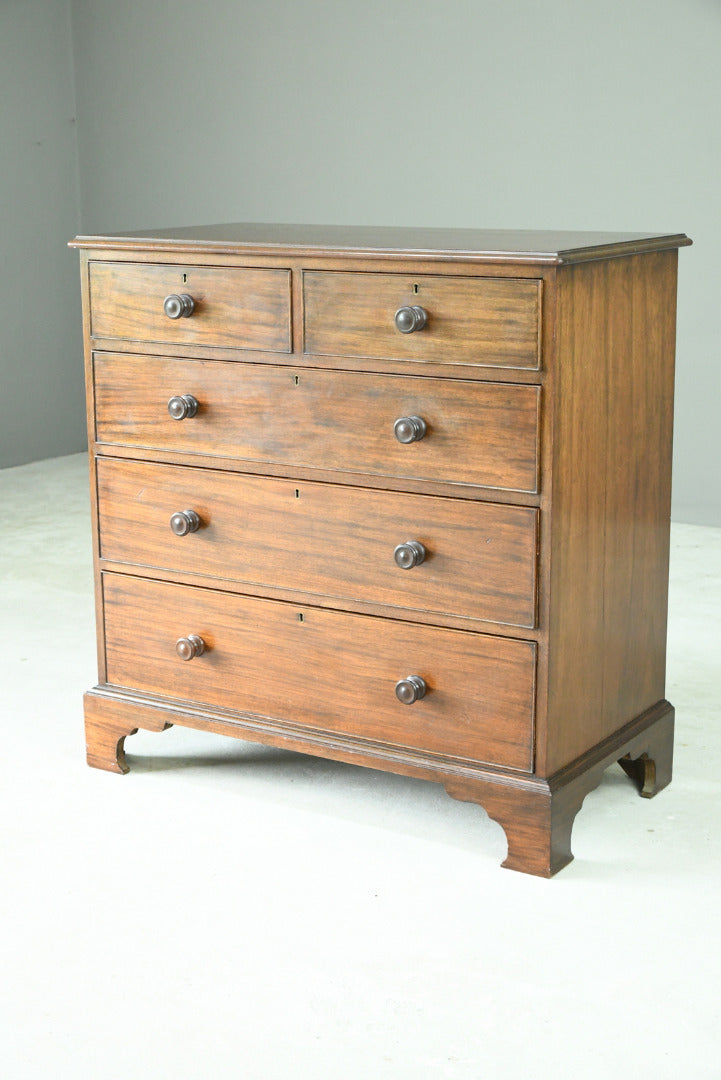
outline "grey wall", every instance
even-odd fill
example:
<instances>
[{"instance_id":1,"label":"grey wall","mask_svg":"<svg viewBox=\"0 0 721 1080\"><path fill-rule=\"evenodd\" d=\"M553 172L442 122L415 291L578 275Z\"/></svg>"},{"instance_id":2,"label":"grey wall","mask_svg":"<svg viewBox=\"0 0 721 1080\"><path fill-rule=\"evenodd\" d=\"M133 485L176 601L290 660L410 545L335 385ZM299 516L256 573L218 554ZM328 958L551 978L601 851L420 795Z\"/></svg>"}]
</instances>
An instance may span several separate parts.
<instances>
[{"instance_id":1,"label":"grey wall","mask_svg":"<svg viewBox=\"0 0 721 1080\"><path fill-rule=\"evenodd\" d=\"M85 446L81 325L78 315L78 272L65 246L79 226L76 125L69 0L0 0L0 287L0 467L73 452Z\"/></svg>"},{"instance_id":2,"label":"grey wall","mask_svg":"<svg viewBox=\"0 0 721 1080\"><path fill-rule=\"evenodd\" d=\"M721 5L719 0L328 0L173 0L72 0L83 232L231 220L687 231L697 246L681 251L674 497L675 519L721 524L721 477L717 410L721 395L721 360L715 307L721 291L721 215L717 206L721 165Z\"/></svg>"}]
</instances>

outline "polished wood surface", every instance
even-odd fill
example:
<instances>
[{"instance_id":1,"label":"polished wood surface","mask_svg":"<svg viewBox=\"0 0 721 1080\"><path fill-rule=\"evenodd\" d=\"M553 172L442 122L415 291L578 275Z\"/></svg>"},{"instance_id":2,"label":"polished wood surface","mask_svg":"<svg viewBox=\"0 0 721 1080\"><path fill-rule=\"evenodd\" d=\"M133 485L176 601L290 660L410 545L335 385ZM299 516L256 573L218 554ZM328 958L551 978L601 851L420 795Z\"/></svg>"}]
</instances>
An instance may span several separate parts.
<instances>
[{"instance_id":1,"label":"polished wood surface","mask_svg":"<svg viewBox=\"0 0 721 1080\"><path fill-rule=\"evenodd\" d=\"M85 249L168 250L249 252L256 255L281 251L304 254L365 254L379 259L384 254L407 257L411 255L474 258L487 262L530 262L536 264L564 264L676 248L692 243L684 234L659 234L550 230L505 230L285 224L269 223L232 223L155 229L138 232L99 236L80 236L70 245Z\"/></svg>"},{"instance_id":2,"label":"polished wood surface","mask_svg":"<svg viewBox=\"0 0 721 1080\"><path fill-rule=\"evenodd\" d=\"M306 271L303 276L305 351L317 354L391 358L466 365L532 368L539 367L539 282L497 278L417 275L320 272ZM422 307L428 316L424 329L414 333L399 333L393 319L398 308L415 305Z\"/></svg>"},{"instance_id":3,"label":"polished wood surface","mask_svg":"<svg viewBox=\"0 0 721 1080\"><path fill-rule=\"evenodd\" d=\"M571 837L574 821L586 797L600 782L607 767L617 760L636 783L641 775L649 786L639 793L650 798L670 783L673 748L674 711L667 701L661 702L547 780L533 783L488 784L484 778L457 776L446 782L446 790L452 797L481 804L492 818L502 825L508 841L508 852L503 867L550 878L573 860Z\"/></svg>"},{"instance_id":4,"label":"polished wood surface","mask_svg":"<svg viewBox=\"0 0 721 1080\"><path fill-rule=\"evenodd\" d=\"M393 493L101 458L97 470L100 552L103 559L234 581L258 583L344 599L348 604L360 600L527 627L535 624L537 513L534 509ZM410 539L421 542L427 552L423 564L404 571L394 560L394 548ZM170 526L172 516L189 510L199 517L198 529L176 537Z\"/></svg>"},{"instance_id":5,"label":"polished wood surface","mask_svg":"<svg viewBox=\"0 0 721 1080\"><path fill-rule=\"evenodd\" d=\"M548 710L553 722L548 731L545 771L554 771L664 697L673 398L676 254L672 252L569 268L559 277L559 322L556 385L552 517L550 651L554 658L550 671Z\"/></svg>"},{"instance_id":6,"label":"polished wood surface","mask_svg":"<svg viewBox=\"0 0 721 1080\"><path fill-rule=\"evenodd\" d=\"M263 365L191 361L127 354L96 353L94 360L97 442L230 457L370 475L418 478L459 484L536 491L538 469L537 447L539 387L435 380ZM428 434L419 442L404 446L394 436L394 423L400 416L420 414L428 423ZM192 394L201 404L196 417L176 422L168 416L167 401L178 394Z\"/></svg>"},{"instance_id":7,"label":"polished wood surface","mask_svg":"<svg viewBox=\"0 0 721 1080\"><path fill-rule=\"evenodd\" d=\"M665 699L665 643L677 248L691 242L680 234L550 234L259 226L159 230L153 237L80 238L97 591L99 684L86 695L87 761L102 769L124 771L124 739L138 727L157 732L175 723L442 782L452 796L479 803L506 830L509 868L548 877L570 861L573 818L607 766L617 760L644 797L652 796L672 778L673 710Z\"/></svg>"},{"instance_id":8,"label":"polished wood surface","mask_svg":"<svg viewBox=\"0 0 721 1080\"><path fill-rule=\"evenodd\" d=\"M597 786L608 766L617 761L637 785L649 783L639 794L652 798L671 781L674 732L674 709L664 700L549 779L510 773L448 758L435 759L422 752L386 744L360 746L354 737L302 729L299 725L278 725L263 718L195 708L189 703L170 707L167 703L120 690L98 687L85 695L87 763L112 772L128 772L124 749L125 738L139 728L158 732L170 726L165 720L171 715L174 723L215 733L244 738L323 757L331 753L334 759L443 783L451 797L480 804L505 831L509 850L502 866L548 879L573 860L571 837L574 820L587 794Z\"/></svg>"},{"instance_id":9,"label":"polished wood surface","mask_svg":"<svg viewBox=\"0 0 721 1080\"><path fill-rule=\"evenodd\" d=\"M290 273L285 270L222 267L216 268L173 265L117 263L94 261L89 267L90 297L92 316L91 331L94 336L185 345L200 344L218 347L289 352L290 348ZM189 294L194 300L194 313L188 318L169 319L164 310L164 301L169 294Z\"/></svg>"},{"instance_id":10,"label":"polished wood surface","mask_svg":"<svg viewBox=\"0 0 721 1080\"><path fill-rule=\"evenodd\" d=\"M270 717L383 742L525 770L531 768L534 670L534 646L530 643L286 604L108 573L103 579L108 682L176 701L185 701ZM429 688L423 700L406 707L395 696L395 683L410 674L422 676ZM188 664L175 654L177 639L194 632L204 640L207 652Z\"/></svg>"}]
</instances>

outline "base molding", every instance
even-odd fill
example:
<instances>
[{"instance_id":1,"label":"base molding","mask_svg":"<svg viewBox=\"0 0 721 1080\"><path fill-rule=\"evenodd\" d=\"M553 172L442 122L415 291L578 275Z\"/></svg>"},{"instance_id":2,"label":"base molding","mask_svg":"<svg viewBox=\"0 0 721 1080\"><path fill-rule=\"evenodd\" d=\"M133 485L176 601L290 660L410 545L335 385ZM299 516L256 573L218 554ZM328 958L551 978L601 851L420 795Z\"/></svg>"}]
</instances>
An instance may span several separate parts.
<instances>
[{"instance_id":1,"label":"base molding","mask_svg":"<svg viewBox=\"0 0 721 1080\"><path fill-rule=\"evenodd\" d=\"M640 795L651 798L671 782L674 728L674 708L666 701L661 701L592 750L549 777L533 785L523 785L521 791L470 780L445 782L446 789L452 797L481 804L490 817L503 827L508 843L508 854L503 867L550 878L572 860L571 837L574 821L587 795L598 786L607 767L617 761L638 786Z\"/></svg>"},{"instance_id":2,"label":"base molding","mask_svg":"<svg viewBox=\"0 0 721 1080\"><path fill-rule=\"evenodd\" d=\"M670 782L672 773L674 709L666 700L660 701L591 750L546 778L457 759L432 756L421 752L256 717L212 711L151 698L99 685L84 696L88 765L120 774L128 771L124 748L125 739L140 729L159 732L175 724L442 783L449 795L456 799L478 803L504 829L509 847L503 867L549 878L572 860L571 843L572 826L586 796L599 784L606 768L616 760L634 781L643 797L652 797Z\"/></svg>"}]
</instances>

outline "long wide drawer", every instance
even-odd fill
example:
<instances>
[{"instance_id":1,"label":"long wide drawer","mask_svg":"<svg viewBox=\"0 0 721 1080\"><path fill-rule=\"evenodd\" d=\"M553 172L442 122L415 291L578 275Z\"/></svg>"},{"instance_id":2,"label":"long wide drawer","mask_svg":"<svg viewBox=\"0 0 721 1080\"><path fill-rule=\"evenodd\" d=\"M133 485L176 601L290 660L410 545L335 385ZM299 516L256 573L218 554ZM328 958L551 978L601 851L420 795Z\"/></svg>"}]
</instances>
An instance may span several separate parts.
<instances>
[{"instance_id":1,"label":"long wide drawer","mask_svg":"<svg viewBox=\"0 0 721 1080\"><path fill-rule=\"evenodd\" d=\"M533 643L270 601L108 573L103 578L108 683L178 701L192 702L405 747L527 771L532 768L535 656ZM425 681L426 695L408 706L396 696L396 684L412 675ZM192 635L204 642L205 651L188 661L179 658L176 643Z\"/></svg>"},{"instance_id":2,"label":"long wide drawer","mask_svg":"<svg viewBox=\"0 0 721 1080\"><path fill-rule=\"evenodd\" d=\"M130 354L96 352L94 358L97 442L355 473L446 482L532 492L537 491L539 387L251 364L177 359ZM408 444L399 442L394 432L397 419L419 416L426 424L425 436ZM168 401L174 397L194 398L198 405L196 414L176 421L168 413Z\"/></svg>"},{"instance_id":3,"label":"long wide drawer","mask_svg":"<svg viewBox=\"0 0 721 1080\"><path fill-rule=\"evenodd\" d=\"M97 464L100 553L107 560L376 603L530 627L535 624L535 594L537 513L536 509L242 475L209 470L99 458ZM399 552L398 558L413 565L399 567L394 556L396 547L410 541L422 547Z\"/></svg>"},{"instance_id":4,"label":"long wide drawer","mask_svg":"<svg viewBox=\"0 0 721 1080\"><path fill-rule=\"evenodd\" d=\"M91 332L95 337L190 345L290 352L290 271L239 267L204 267L164 264L113 263L92 261L89 268ZM170 296L190 296L194 307L190 315L171 318L164 311L164 301Z\"/></svg>"},{"instance_id":5,"label":"long wide drawer","mask_svg":"<svg viewBox=\"0 0 721 1080\"><path fill-rule=\"evenodd\" d=\"M539 368L540 282L536 280L430 275L308 271L304 272L304 348L307 353L386 358L476 366L497 366L533 369ZM424 327L413 332L399 332L394 317L400 307L421 307L427 317Z\"/></svg>"}]
</instances>

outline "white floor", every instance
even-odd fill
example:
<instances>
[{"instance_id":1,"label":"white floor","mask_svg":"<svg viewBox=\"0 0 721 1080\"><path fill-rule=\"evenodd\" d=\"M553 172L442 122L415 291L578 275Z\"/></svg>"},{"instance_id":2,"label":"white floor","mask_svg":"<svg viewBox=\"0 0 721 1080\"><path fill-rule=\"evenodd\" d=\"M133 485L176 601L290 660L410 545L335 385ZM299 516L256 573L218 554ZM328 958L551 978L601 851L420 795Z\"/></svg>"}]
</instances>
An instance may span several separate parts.
<instances>
[{"instance_id":1,"label":"white floor","mask_svg":"<svg viewBox=\"0 0 721 1080\"><path fill-rule=\"evenodd\" d=\"M9 1080L196 1080L348 1080L473 1080L652 1076L658 1080L721 1077L721 888L719 769L721 753L721 530L676 524L673 531L668 697L678 709L674 784L652 801L642 800L616 765L576 819L573 863L550 882L503 870L504 834L478 807L453 801L438 786L179 729L127 739L130 773L120 778L85 766L81 695L96 679L85 459L73 456L0 472L0 714L2 718L2 855L0 859L0 1073Z\"/></svg>"}]
</instances>

